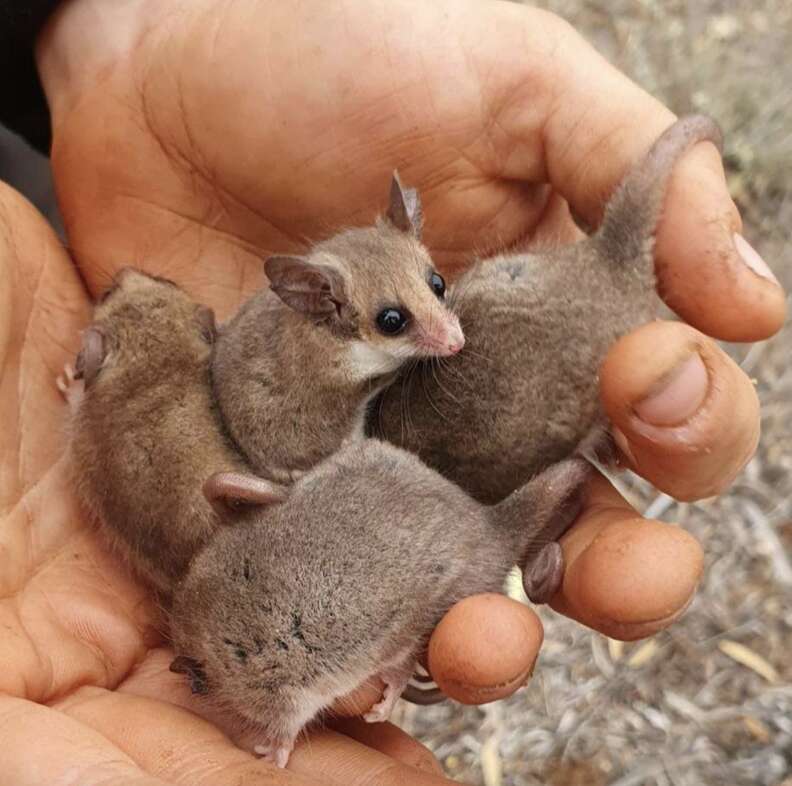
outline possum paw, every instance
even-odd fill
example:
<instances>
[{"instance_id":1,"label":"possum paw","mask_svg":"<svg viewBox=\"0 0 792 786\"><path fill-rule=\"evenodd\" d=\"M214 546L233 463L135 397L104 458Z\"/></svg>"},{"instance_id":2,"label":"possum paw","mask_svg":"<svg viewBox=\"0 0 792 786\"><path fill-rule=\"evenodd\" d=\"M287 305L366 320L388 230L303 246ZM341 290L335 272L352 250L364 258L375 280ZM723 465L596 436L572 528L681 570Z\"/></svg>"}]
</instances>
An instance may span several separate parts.
<instances>
[{"instance_id":1,"label":"possum paw","mask_svg":"<svg viewBox=\"0 0 792 786\"><path fill-rule=\"evenodd\" d=\"M369 723L383 722L388 720L397 702L409 681L412 672L401 669L381 673L379 676L385 684L383 695L382 699L363 715L364 720Z\"/></svg>"},{"instance_id":2,"label":"possum paw","mask_svg":"<svg viewBox=\"0 0 792 786\"><path fill-rule=\"evenodd\" d=\"M285 768L287 764L294 745L293 740L287 743L282 741L278 742L266 741L254 746L253 750L255 754L269 761L279 768Z\"/></svg>"},{"instance_id":3,"label":"possum paw","mask_svg":"<svg viewBox=\"0 0 792 786\"><path fill-rule=\"evenodd\" d=\"M66 364L62 374L57 377L56 385L72 411L78 408L84 393L84 380L75 378L75 371L71 364Z\"/></svg>"}]
</instances>

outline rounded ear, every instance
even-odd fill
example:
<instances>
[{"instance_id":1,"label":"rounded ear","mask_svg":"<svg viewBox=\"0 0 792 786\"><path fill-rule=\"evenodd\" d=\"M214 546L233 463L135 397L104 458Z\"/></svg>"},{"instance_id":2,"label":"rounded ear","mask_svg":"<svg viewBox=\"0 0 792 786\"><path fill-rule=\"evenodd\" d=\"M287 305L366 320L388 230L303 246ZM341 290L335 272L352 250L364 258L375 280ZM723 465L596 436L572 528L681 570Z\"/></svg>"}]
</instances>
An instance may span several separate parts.
<instances>
[{"instance_id":1,"label":"rounded ear","mask_svg":"<svg viewBox=\"0 0 792 786\"><path fill-rule=\"evenodd\" d=\"M280 504L286 499L287 491L284 487L253 475L234 472L218 472L209 477L203 485L203 493L209 503L223 520L231 519L241 510L253 507Z\"/></svg>"},{"instance_id":2,"label":"rounded ear","mask_svg":"<svg viewBox=\"0 0 792 786\"><path fill-rule=\"evenodd\" d=\"M272 290L290 308L320 320L336 320L340 318L340 313L348 301L342 276L338 271L324 265L317 265L300 256L273 256L265 261L265 271Z\"/></svg>"},{"instance_id":3,"label":"rounded ear","mask_svg":"<svg viewBox=\"0 0 792 786\"><path fill-rule=\"evenodd\" d=\"M210 308L204 305L197 305L195 311L195 319L199 326L202 338L209 344L213 344L216 338L217 334L216 324L214 311Z\"/></svg>"},{"instance_id":4,"label":"rounded ear","mask_svg":"<svg viewBox=\"0 0 792 786\"><path fill-rule=\"evenodd\" d=\"M397 171L394 170L390 188L389 206L385 216L393 226L404 232L410 232L420 239L423 223L423 216L422 207L419 195L416 189L403 187Z\"/></svg>"},{"instance_id":5,"label":"rounded ear","mask_svg":"<svg viewBox=\"0 0 792 786\"><path fill-rule=\"evenodd\" d=\"M75 378L84 380L84 384L87 389L95 380L104 362L106 355L104 332L97 325L91 325L83 331L81 348L75 362Z\"/></svg>"}]
</instances>

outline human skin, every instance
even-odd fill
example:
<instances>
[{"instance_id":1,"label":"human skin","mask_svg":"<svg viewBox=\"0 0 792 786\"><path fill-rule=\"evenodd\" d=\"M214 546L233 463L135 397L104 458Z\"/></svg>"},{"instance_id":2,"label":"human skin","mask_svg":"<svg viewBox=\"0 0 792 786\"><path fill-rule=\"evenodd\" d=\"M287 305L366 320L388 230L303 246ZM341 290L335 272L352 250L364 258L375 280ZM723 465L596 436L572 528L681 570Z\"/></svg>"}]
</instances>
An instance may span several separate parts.
<instances>
[{"instance_id":1,"label":"human skin","mask_svg":"<svg viewBox=\"0 0 792 786\"><path fill-rule=\"evenodd\" d=\"M3 675L0 679L0 765L17 784L52 782L71 767L80 783L193 783L272 782L270 769L233 746L217 729L180 708L193 705L179 676L170 674L149 595L107 553L74 501L64 470L62 425L66 414L53 380L77 347L79 330L89 320L90 302L117 269L130 263L172 278L225 317L261 282L261 257L299 249L342 224L366 224L381 207L380 196L394 166L424 197L428 243L446 274L460 269L474 247L481 254L515 242L566 242L578 236L567 206L593 224L604 198L674 116L605 63L565 23L543 12L506 3L438 2L254 3L69 0L40 36L37 61L53 114L53 167L74 265L28 205L7 190L1 194L0 336L3 464L0 474ZM741 229L715 149L703 144L686 156L673 178L658 237L657 268L662 295L688 324L654 323L623 339L609 354L601 374L602 399L628 463L659 488L686 500L721 492L750 456L758 438L757 400L750 381L707 336L756 341L775 332L784 319L784 295L775 282L743 263L732 235ZM563 542L568 572L553 607L611 636L633 640L665 628L688 606L702 569L702 550L693 538L673 526L641 519L603 478L596 481L585 509ZM479 596L451 610L432 638L427 661L435 678L454 698L471 703L497 699L517 689L530 675L541 643L541 627L533 611L502 596ZM409 775L409 783L442 782L425 751L391 726L371 730L349 720L339 732L315 732L295 750L283 783L387 783L406 778L404 767L418 762L427 772Z\"/></svg>"}]
</instances>

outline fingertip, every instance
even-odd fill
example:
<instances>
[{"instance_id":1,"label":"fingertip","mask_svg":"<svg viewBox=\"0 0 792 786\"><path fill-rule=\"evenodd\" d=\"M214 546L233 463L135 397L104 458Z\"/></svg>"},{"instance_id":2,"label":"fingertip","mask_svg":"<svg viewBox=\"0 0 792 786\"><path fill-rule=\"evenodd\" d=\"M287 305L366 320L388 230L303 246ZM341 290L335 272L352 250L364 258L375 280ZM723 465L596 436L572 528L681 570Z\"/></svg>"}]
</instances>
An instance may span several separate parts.
<instances>
[{"instance_id":1,"label":"fingertip","mask_svg":"<svg viewBox=\"0 0 792 786\"><path fill-rule=\"evenodd\" d=\"M761 340L775 334L785 322L787 307L785 294L769 267L743 237L739 213L729 194L719 153L711 143L701 143L680 161L670 180L665 201L665 209L657 228L655 257L659 292L667 304L684 320L708 335L724 340L740 342Z\"/></svg>"},{"instance_id":2,"label":"fingertip","mask_svg":"<svg viewBox=\"0 0 792 786\"><path fill-rule=\"evenodd\" d=\"M678 617L688 607L703 572L703 552L696 538L678 527L636 517L631 520L617 521L606 527L567 570L562 594L573 601L573 608L585 610L585 622L613 637L630 640L648 635L665 626Z\"/></svg>"},{"instance_id":3,"label":"fingertip","mask_svg":"<svg viewBox=\"0 0 792 786\"><path fill-rule=\"evenodd\" d=\"M686 531L674 525L641 518L603 477L593 484L590 505L581 518L562 540L567 565L562 588L550 604L554 609L614 638L633 640L650 635L666 627L683 613L691 602L703 572L703 551L698 541Z\"/></svg>"},{"instance_id":4,"label":"fingertip","mask_svg":"<svg viewBox=\"0 0 792 786\"><path fill-rule=\"evenodd\" d=\"M389 722L373 724L368 723L359 718L349 718L332 723L334 729L372 749L384 754L406 765L428 773L443 774L442 767L429 749L398 727Z\"/></svg>"},{"instance_id":5,"label":"fingertip","mask_svg":"<svg viewBox=\"0 0 792 786\"><path fill-rule=\"evenodd\" d=\"M532 673L543 639L543 628L538 616L527 606L502 595L492 593L473 596L460 601L444 616L431 637L428 654L429 671L440 689L449 697L464 704L483 704L509 696L525 683Z\"/></svg>"},{"instance_id":6,"label":"fingertip","mask_svg":"<svg viewBox=\"0 0 792 786\"><path fill-rule=\"evenodd\" d=\"M613 426L616 440L632 469L677 499L691 500L714 495L723 491L752 456L758 442L760 425L758 396L752 383L740 368L710 339L683 323L658 321L645 325L619 340L611 349L601 367L600 386L603 407Z\"/></svg>"}]
</instances>

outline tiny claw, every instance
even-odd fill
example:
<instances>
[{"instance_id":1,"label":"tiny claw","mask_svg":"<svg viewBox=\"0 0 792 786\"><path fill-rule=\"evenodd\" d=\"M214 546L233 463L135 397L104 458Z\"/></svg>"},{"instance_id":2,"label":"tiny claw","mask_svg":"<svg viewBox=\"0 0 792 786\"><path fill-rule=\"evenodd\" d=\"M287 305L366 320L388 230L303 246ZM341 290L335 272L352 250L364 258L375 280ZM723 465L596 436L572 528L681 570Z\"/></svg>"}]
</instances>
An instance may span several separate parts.
<instances>
[{"instance_id":1,"label":"tiny claw","mask_svg":"<svg viewBox=\"0 0 792 786\"><path fill-rule=\"evenodd\" d=\"M66 396L70 386L75 382L75 374L73 366L68 363L64 365L63 372L57 377L56 382L58 388L64 396Z\"/></svg>"},{"instance_id":2,"label":"tiny claw","mask_svg":"<svg viewBox=\"0 0 792 786\"><path fill-rule=\"evenodd\" d=\"M382 699L363 715L363 719L369 723L375 723L387 721L406 686L411 676L413 663L410 663L410 668L398 668L386 671L378 675L385 685Z\"/></svg>"},{"instance_id":3,"label":"tiny claw","mask_svg":"<svg viewBox=\"0 0 792 786\"><path fill-rule=\"evenodd\" d=\"M255 745L253 751L255 754L264 758L272 763L277 767L282 769L286 767L291 753L293 749L293 744L283 744L277 745L272 743Z\"/></svg>"},{"instance_id":4,"label":"tiny claw","mask_svg":"<svg viewBox=\"0 0 792 786\"><path fill-rule=\"evenodd\" d=\"M56 386L63 397L67 402L72 410L76 409L81 401L84 390L84 385L82 381L78 376L73 366L67 363L64 367L63 371L56 379Z\"/></svg>"}]
</instances>

